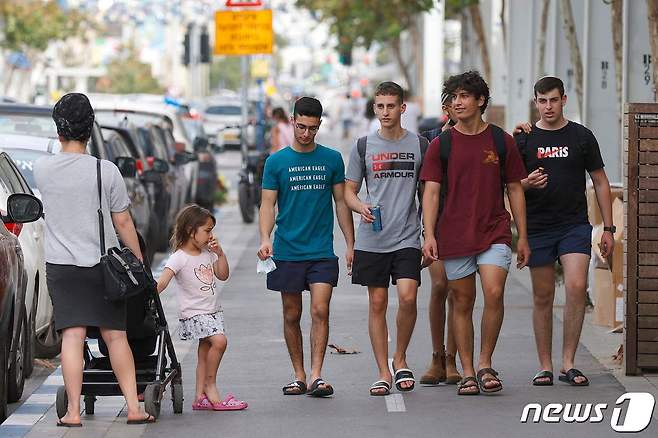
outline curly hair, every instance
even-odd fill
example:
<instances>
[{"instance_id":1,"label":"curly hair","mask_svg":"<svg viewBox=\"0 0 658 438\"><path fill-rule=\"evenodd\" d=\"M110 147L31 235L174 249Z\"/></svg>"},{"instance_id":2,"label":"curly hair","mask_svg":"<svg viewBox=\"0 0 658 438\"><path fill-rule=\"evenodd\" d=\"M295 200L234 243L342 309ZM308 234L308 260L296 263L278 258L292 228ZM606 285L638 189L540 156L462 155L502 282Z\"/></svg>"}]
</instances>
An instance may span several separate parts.
<instances>
[{"instance_id":1,"label":"curly hair","mask_svg":"<svg viewBox=\"0 0 658 438\"><path fill-rule=\"evenodd\" d=\"M456 91L463 90L474 95L476 99L484 96L484 103L480 108L481 114L484 114L490 99L490 93L489 88L486 82L482 77L478 71L468 71L457 75L451 76L444 84L442 92L444 94L455 94Z\"/></svg>"}]
</instances>

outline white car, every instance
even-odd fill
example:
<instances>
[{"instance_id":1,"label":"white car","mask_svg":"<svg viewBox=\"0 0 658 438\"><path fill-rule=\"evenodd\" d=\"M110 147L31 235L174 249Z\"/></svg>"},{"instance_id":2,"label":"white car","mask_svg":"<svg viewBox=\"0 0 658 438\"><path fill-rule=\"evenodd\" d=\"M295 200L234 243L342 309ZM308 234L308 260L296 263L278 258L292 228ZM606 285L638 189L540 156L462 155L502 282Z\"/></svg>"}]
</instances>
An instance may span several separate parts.
<instances>
[{"instance_id":1,"label":"white car","mask_svg":"<svg viewBox=\"0 0 658 438\"><path fill-rule=\"evenodd\" d=\"M242 123L242 109L240 101L230 100L218 100L208 102L203 112L203 121L204 129L209 136L216 137L218 144L228 147L240 148L240 127Z\"/></svg>"},{"instance_id":2,"label":"white car","mask_svg":"<svg viewBox=\"0 0 658 438\"><path fill-rule=\"evenodd\" d=\"M23 252L27 286L26 291L25 305L30 336L29 348L26 352L25 375L30 376L32 369L34 356L45 358L52 358L59 354L61 346L61 336L55 331L53 310L46 282L44 249L45 227L44 220L40 219L35 222L24 224L19 224L9 227L9 231L17 236ZM25 176L25 172L20 171L20 166L3 154L0 158L0 165L4 175L9 175L0 184L6 184L11 193L19 193L34 194ZM0 209L6 209L6 205L0 205Z\"/></svg>"}]
</instances>

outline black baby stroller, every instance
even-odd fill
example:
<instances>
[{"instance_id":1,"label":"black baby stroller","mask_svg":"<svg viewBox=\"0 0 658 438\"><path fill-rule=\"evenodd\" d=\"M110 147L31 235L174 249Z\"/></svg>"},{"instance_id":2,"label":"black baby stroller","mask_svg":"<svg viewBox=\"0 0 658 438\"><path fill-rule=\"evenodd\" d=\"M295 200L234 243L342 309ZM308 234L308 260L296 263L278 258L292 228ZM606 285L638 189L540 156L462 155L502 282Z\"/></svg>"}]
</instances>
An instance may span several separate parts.
<instances>
[{"instance_id":1,"label":"black baby stroller","mask_svg":"<svg viewBox=\"0 0 658 438\"><path fill-rule=\"evenodd\" d=\"M161 403L166 387L170 385L174 413L183 413L183 393L181 367L176 356L162 305L157 290L153 289L143 294L129 298L127 305L127 337L134 356L138 394L143 394L145 411L156 418L159 416ZM107 347L102 338L98 329L89 327L84 349L84 365L82 391L86 415L93 415L96 396L118 396L122 394L109 360ZM64 385L57 390L56 405L58 419L66 415L68 401ZM97 339L99 353L93 353L90 344L91 339ZM139 236L141 251L146 254L144 240ZM151 261L145 260L148 270Z\"/></svg>"}]
</instances>

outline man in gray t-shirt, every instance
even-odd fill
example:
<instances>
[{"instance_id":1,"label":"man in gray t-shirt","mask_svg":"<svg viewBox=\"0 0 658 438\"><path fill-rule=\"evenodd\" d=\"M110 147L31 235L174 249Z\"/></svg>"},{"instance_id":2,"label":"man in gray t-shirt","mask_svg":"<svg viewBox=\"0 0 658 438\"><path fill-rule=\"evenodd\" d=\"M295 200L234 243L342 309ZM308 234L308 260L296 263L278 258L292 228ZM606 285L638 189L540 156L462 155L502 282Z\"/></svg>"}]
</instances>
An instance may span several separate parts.
<instances>
[{"instance_id":1,"label":"man in gray t-shirt","mask_svg":"<svg viewBox=\"0 0 658 438\"><path fill-rule=\"evenodd\" d=\"M423 151L427 146L427 141L401 127L401 115L405 110L402 88L392 82L384 82L378 86L375 95L374 110L381 123L381 130L365 138L365 148L362 139L352 150L346 175L346 188L345 199L350 208L362 216L356 239L351 283L367 286L369 295L369 331L379 371L379 379L370 387L370 395L377 396L390 394L392 379L388 365L388 332L386 318L389 281L397 286L399 302L397 321L397 344L393 359L396 388L400 391L411 391L415 384L413 373L407 368L406 351L412 335L416 319L416 299L420 278L421 259L420 242L420 226L416 198ZM373 228L372 206L378 206L381 213L381 230L377 231ZM365 178L367 193L366 202L362 202L358 195Z\"/></svg>"}]
</instances>

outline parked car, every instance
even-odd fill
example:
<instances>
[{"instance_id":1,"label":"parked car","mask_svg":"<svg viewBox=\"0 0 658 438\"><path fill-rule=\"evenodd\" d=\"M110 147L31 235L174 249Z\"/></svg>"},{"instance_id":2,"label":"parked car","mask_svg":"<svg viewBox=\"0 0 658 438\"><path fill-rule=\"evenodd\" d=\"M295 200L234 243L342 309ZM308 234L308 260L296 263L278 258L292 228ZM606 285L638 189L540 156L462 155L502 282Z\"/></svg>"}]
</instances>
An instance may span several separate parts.
<instances>
[{"instance_id":1,"label":"parked car","mask_svg":"<svg viewBox=\"0 0 658 438\"><path fill-rule=\"evenodd\" d=\"M7 169L6 163L12 163L8 156L2 152L0 159L4 165L0 167L0 213L2 220L0 227L0 422L6 418L8 401L13 402L19 400L22 395L25 378L25 370L30 341L28 334L28 324L26 306L26 280L23 251L18 239L9 229L15 229L23 224L36 221L42 216L42 206L40 201L32 195L21 193L13 193L7 182L12 176L5 173Z\"/></svg>"},{"instance_id":2,"label":"parked car","mask_svg":"<svg viewBox=\"0 0 658 438\"><path fill-rule=\"evenodd\" d=\"M12 139L6 136L37 137L42 139L43 143L32 145L33 138L23 146L30 148L34 148L54 153L58 152L60 149L56 127L52 118L52 107L22 104L0 104L0 136L10 143L15 140L22 141L19 139ZM92 134L88 146L89 152L94 155L97 155L99 150L103 145L103 140L99 125L95 123L92 129Z\"/></svg>"},{"instance_id":3,"label":"parked car","mask_svg":"<svg viewBox=\"0 0 658 438\"><path fill-rule=\"evenodd\" d=\"M151 169L153 163L159 162L158 169L162 170L162 162L169 163L168 169L164 174L165 178L158 194L166 198L167 204L162 200L156 202L162 209L159 214L159 218L164 218L167 225L161 229L159 250L163 251L168 248L169 237L175 222L176 215L188 200L187 189L184 166L196 158L196 154L185 151L177 153L172 132L165 118L156 114L139 112L128 110L110 110L96 109L97 118L104 124L128 124L136 126L137 138L137 144L141 149L147 160L147 169ZM153 174L148 177L157 183L157 179Z\"/></svg>"},{"instance_id":4,"label":"parked car","mask_svg":"<svg viewBox=\"0 0 658 438\"><path fill-rule=\"evenodd\" d=\"M166 136L167 147L173 147L175 153L181 154L177 157L183 157L186 152L188 157L194 154L193 144L184 127L181 114L175 106L160 103L152 102L153 96L141 96L148 101L140 100L140 96L136 96L132 99L128 99L124 96L114 96L92 95L91 101L95 111L113 111L121 113L131 113L151 117L155 123L163 129ZM176 163L182 168L185 181L184 202L190 202L196 198L197 182L199 168L197 160L179 159Z\"/></svg>"},{"instance_id":5,"label":"parked car","mask_svg":"<svg viewBox=\"0 0 658 438\"><path fill-rule=\"evenodd\" d=\"M148 206L148 224L140 232L147 242L147 250L146 255L151 261L156 251L169 243L169 220L167 216L171 201L172 191L167 182L169 167L165 159L154 166L154 157L145 155L138 129L126 120L121 126L107 125L102 126L103 131L109 131L108 136L116 135L120 137L123 144L126 148L123 153L129 153L136 161L136 167L137 173L135 178L128 178L134 184L139 184L145 192ZM138 189L134 190L142 192Z\"/></svg>"},{"instance_id":6,"label":"parked car","mask_svg":"<svg viewBox=\"0 0 658 438\"><path fill-rule=\"evenodd\" d=\"M46 273L44 249L45 231L45 225L42 218L33 223L14 227L10 227L10 231L17 236L24 252L27 294L26 304L28 313L28 325L31 342L27 361L26 376L31 374L34 357L45 358L52 358L58 355L61 349L61 335L55 330L54 317L51 301L46 282ZM12 163L3 161L0 157L0 164L4 169L4 176L0 176L12 190L13 193L21 193L34 195L40 198L33 176L33 167L35 160L51 154L49 152L24 149L7 148L0 145L0 152L5 152L11 159Z\"/></svg>"},{"instance_id":7,"label":"parked car","mask_svg":"<svg viewBox=\"0 0 658 438\"><path fill-rule=\"evenodd\" d=\"M151 202L146 187L138 177L138 170L137 161L141 161L141 157L135 155L135 151L131 151L123 137L122 134L111 128L102 128L102 132L105 143L105 159L116 163L120 157L128 157L135 160L135 172L130 174L122 175L126 186L131 203L130 210L131 216L138 232L143 236L149 236L149 227L151 223Z\"/></svg>"},{"instance_id":8,"label":"parked car","mask_svg":"<svg viewBox=\"0 0 658 438\"><path fill-rule=\"evenodd\" d=\"M240 127L242 123L242 107L239 100L224 99L209 101L203 111L203 122L204 128L208 135L217 138L217 143L228 149L239 149L241 144L240 139L241 135Z\"/></svg>"}]
</instances>

